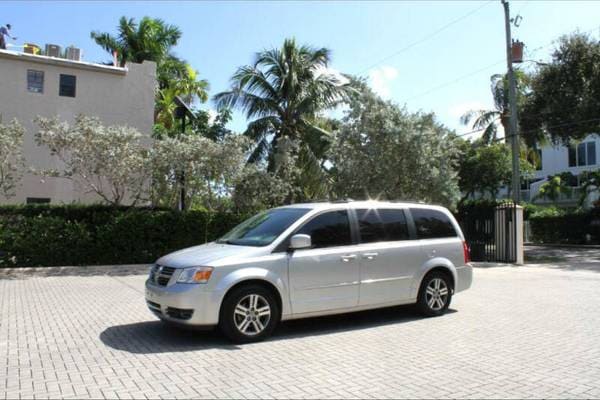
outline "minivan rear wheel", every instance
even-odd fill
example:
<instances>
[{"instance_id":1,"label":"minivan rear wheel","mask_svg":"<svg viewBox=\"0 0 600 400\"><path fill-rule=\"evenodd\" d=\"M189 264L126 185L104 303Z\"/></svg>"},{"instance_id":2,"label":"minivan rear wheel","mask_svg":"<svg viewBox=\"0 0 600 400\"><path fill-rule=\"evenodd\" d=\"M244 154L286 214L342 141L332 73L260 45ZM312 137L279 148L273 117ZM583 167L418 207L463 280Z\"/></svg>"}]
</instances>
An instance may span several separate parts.
<instances>
[{"instance_id":1,"label":"minivan rear wheel","mask_svg":"<svg viewBox=\"0 0 600 400\"><path fill-rule=\"evenodd\" d=\"M279 321L280 313L279 307L275 297L271 291L260 285L252 284L236 287L227 295L222 304L219 322L219 326L224 335L236 343L245 343L261 341L271 334Z\"/></svg>"},{"instance_id":2,"label":"minivan rear wheel","mask_svg":"<svg viewBox=\"0 0 600 400\"><path fill-rule=\"evenodd\" d=\"M449 307L452 296L452 290L451 281L447 274L439 271L433 271L425 276L421 284L418 297L417 306L420 312L426 316L436 316L443 315Z\"/></svg>"}]
</instances>

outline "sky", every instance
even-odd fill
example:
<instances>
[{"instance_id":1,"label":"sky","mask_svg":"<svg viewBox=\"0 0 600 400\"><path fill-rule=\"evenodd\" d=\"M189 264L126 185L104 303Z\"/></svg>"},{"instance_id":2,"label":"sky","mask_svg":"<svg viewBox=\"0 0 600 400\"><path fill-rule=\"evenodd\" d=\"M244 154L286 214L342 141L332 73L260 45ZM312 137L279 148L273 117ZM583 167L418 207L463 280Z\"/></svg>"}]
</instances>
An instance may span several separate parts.
<instances>
[{"instance_id":1,"label":"sky","mask_svg":"<svg viewBox=\"0 0 600 400\"><path fill-rule=\"evenodd\" d=\"M460 133L468 132L471 128L460 125L459 118L466 110L491 108L493 104L490 92L490 75L506 72L504 16L500 0L486 1L232 1L142 2L118 1L4 1L0 2L0 24L10 23L13 27L12 34L19 39L13 44L34 43L42 46L49 43L82 48L85 61L96 62L106 61L111 57L90 39L91 30L115 33L118 20L122 15L139 19L145 16L160 18L179 27L184 34L173 52L189 62L210 84L210 95L229 89L231 76L239 66L251 63L256 52L281 45L285 38L293 37L301 43L332 50L332 68L342 72L366 77L374 91L411 111L435 112L441 122ZM520 25L513 28L513 38L525 42L525 60L547 60L550 56L554 42L559 36L579 30L598 38L600 34L600 1L510 1L511 13L522 17ZM236 113L230 127L237 131L243 131L247 122L242 114ZM215 106L209 101L200 107L211 110Z\"/></svg>"}]
</instances>

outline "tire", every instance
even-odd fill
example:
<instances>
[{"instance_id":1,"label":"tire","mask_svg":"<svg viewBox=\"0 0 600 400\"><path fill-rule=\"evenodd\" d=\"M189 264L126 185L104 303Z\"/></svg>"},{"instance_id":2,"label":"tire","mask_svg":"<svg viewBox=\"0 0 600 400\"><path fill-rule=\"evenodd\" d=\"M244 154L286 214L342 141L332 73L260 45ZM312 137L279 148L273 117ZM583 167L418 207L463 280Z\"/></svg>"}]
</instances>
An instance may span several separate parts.
<instances>
[{"instance_id":1,"label":"tire","mask_svg":"<svg viewBox=\"0 0 600 400\"><path fill-rule=\"evenodd\" d=\"M420 313L428 317L440 316L444 314L448 308L451 302L453 290L451 280L446 272L434 271L427 274L422 281L419 291L417 303L417 308Z\"/></svg>"},{"instance_id":2,"label":"tire","mask_svg":"<svg viewBox=\"0 0 600 400\"><path fill-rule=\"evenodd\" d=\"M235 288L227 294L223 302L220 312L219 327L223 334L234 343L244 343L257 342L269 337L279 322L280 316L280 308L274 294L272 291L260 285L254 284L249 284Z\"/></svg>"}]
</instances>

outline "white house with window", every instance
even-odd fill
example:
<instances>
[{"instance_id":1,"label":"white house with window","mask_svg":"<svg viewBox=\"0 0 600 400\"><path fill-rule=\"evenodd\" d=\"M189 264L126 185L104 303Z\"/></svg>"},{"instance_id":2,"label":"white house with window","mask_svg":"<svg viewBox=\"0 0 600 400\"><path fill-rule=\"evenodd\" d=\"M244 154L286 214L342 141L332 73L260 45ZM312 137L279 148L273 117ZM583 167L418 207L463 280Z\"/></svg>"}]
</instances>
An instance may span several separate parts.
<instances>
[{"instance_id":1,"label":"white house with window","mask_svg":"<svg viewBox=\"0 0 600 400\"><path fill-rule=\"evenodd\" d=\"M98 117L105 125L128 125L147 135L149 142L154 120L154 102L156 83L156 64L148 61L141 64L130 63L124 68L57 57L44 56L5 50L0 50L0 117L4 122L16 118L26 130L23 147L26 164L41 169L61 169L60 163L50 155L48 150L37 146L34 138L37 127L32 120L38 115L45 117L59 116L62 120L71 121L79 114ZM74 182L59 178L45 177L26 171L14 197L7 199L0 195L0 203L92 203L100 201L99 197Z\"/></svg>"},{"instance_id":2,"label":"white house with window","mask_svg":"<svg viewBox=\"0 0 600 400\"><path fill-rule=\"evenodd\" d=\"M530 201L534 199L535 203L546 203L550 200L536 198L540 188L547 180L548 176L552 176L565 172L570 172L576 177L571 184L573 189L571 194L562 196L558 201L566 206L573 206L577 204L579 200L581 192L581 174L585 171L594 171L600 169L599 159L600 151L600 135L596 134L590 134L581 141L570 146L556 145L547 145L541 148L541 168L534 172L534 177L523 185L522 196L523 200ZM587 207L599 198L597 192L590 195L586 202Z\"/></svg>"}]
</instances>

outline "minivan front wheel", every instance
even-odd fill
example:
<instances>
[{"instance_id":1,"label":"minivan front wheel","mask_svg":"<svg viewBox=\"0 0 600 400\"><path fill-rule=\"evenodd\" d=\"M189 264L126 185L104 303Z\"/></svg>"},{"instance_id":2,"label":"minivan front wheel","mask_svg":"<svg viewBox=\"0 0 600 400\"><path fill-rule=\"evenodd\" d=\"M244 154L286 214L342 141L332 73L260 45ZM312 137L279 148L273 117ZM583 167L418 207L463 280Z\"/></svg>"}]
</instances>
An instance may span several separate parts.
<instances>
[{"instance_id":1,"label":"minivan front wheel","mask_svg":"<svg viewBox=\"0 0 600 400\"><path fill-rule=\"evenodd\" d=\"M271 291L259 285L250 284L233 289L226 297L222 305L219 325L222 332L231 340L237 343L245 343L259 341L269 336L276 327L280 313L277 301Z\"/></svg>"},{"instance_id":2,"label":"minivan front wheel","mask_svg":"<svg viewBox=\"0 0 600 400\"><path fill-rule=\"evenodd\" d=\"M435 271L426 275L422 282L419 292L417 306L422 314L429 316L438 316L444 314L450 305L452 294L452 287L448 275L441 272Z\"/></svg>"}]
</instances>

